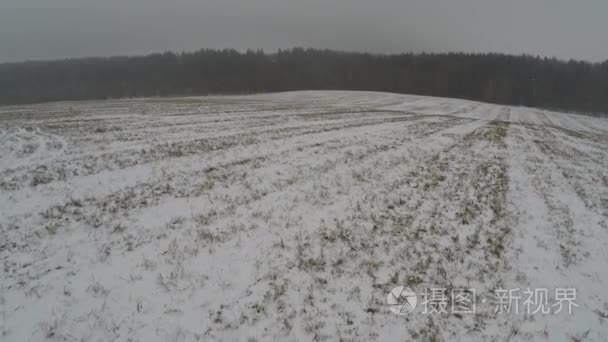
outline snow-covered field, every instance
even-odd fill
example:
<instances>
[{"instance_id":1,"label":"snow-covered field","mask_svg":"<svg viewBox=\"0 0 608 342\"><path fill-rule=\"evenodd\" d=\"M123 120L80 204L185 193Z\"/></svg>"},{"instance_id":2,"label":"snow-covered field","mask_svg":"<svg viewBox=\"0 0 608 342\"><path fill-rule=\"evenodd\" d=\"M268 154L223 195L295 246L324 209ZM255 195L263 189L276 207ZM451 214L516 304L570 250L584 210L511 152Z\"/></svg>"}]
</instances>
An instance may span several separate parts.
<instances>
[{"instance_id":1,"label":"snow-covered field","mask_svg":"<svg viewBox=\"0 0 608 342\"><path fill-rule=\"evenodd\" d=\"M380 93L343 92L296 92L255 96L125 100L0 107L0 341L74 341L344 340L578 341L608 341L608 121L590 117L456 100ZM496 312L496 289L548 289L548 306L555 305L557 288L577 289L573 312L527 314L522 291L519 312ZM476 313L424 313L422 292L430 288L444 289L449 300L453 289L474 289L476 294ZM418 293L418 308L403 317L390 311L385 299L391 289L402 284Z\"/></svg>"}]
</instances>

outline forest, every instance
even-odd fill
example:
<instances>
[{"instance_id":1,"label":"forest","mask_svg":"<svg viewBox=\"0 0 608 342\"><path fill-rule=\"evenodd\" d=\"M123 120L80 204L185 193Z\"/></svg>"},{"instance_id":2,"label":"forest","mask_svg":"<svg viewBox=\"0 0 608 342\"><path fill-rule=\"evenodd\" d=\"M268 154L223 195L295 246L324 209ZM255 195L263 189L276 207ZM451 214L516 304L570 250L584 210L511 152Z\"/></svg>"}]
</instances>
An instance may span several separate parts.
<instances>
[{"instance_id":1,"label":"forest","mask_svg":"<svg viewBox=\"0 0 608 342\"><path fill-rule=\"evenodd\" d=\"M608 114L608 61L597 63L524 55L448 53L432 54L377 54L295 48L269 53L262 51L211 50L177 53L170 52L140 56L125 56L101 58L84 58L47 61L34 61L0 64L0 105L22 104L52 101L165 96L222 94L239 94L301 90L358 90L402 93L466 99L501 104L527 106L599 115Z\"/></svg>"}]
</instances>

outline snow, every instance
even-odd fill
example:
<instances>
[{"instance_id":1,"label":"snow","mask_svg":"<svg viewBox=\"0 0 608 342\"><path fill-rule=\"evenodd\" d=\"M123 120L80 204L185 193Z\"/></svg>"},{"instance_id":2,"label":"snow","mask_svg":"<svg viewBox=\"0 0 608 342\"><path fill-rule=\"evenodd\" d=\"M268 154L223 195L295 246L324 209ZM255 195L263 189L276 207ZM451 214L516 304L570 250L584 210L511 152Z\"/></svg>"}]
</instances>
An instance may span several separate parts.
<instances>
[{"instance_id":1,"label":"snow","mask_svg":"<svg viewBox=\"0 0 608 342\"><path fill-rule=\"evenodd\" d=\"M585 116L459 100L384 93L328 91L309 91L245 96L228 96L72 102L0 107L0 261L0 333L3 341L80 340L174 340L417 340L607 340L608 301L603 289L608 285L608 149L608 121ZM496 314L491 303L494 289L577 288L577 306L571 314ZM474 288L478 296L476 315L423 314L420 293L429 288ZM391 313L385 296L396 286L408 286L418 293L418 309L404 317Z\"/></svg>"}]
</instances>

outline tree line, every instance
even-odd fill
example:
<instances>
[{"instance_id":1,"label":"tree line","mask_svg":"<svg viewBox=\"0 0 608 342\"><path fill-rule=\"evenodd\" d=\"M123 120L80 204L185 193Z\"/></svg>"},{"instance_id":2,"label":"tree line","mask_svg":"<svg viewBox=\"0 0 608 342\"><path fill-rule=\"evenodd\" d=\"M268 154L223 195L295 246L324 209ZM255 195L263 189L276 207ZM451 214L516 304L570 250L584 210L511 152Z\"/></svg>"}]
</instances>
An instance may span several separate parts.
<instances>
[{"instance_id":1,"label":"tree line","mask_svg":"<svg viewBox=\"0 0 608 342\"><path fill-rule=\"evenodd\" d=\"M568 61L524 55L447 53L435 54L400 54L388 55L296 48L270 53L259 51L213 50L205 49L194 52L152 54L144 56L71 59L0 64L0 104L21 104L63 100L80 100L151 96L234 94L299 90L326 89L380 91L459 98L502 104L530 106L589 113L608 113L608 62L594 63L572 60Z\"/></svg>"}]
</instances>

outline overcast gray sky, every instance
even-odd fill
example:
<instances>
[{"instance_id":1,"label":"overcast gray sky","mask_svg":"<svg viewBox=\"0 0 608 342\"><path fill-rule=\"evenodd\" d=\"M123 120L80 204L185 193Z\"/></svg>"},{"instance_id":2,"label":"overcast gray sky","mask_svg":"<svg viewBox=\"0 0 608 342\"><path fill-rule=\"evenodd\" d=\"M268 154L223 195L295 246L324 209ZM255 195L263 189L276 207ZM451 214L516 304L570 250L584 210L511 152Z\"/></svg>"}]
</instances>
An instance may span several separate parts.
<instances>
[{"instance_id":1,"label":"overcast gray sky","mask_svg":"<svg viewBox=\"0 0 608 342\"><path fill-rule=\"evenodd\" d=\"M598 61L608 59L608 0L300 0L40 0L0 0L0 62L71 57L137 54L170 50L179 51L207 48L265 49L269 51L296 46L377 52L448 51L526 53Z\"/></svg>"}]
</instances>

